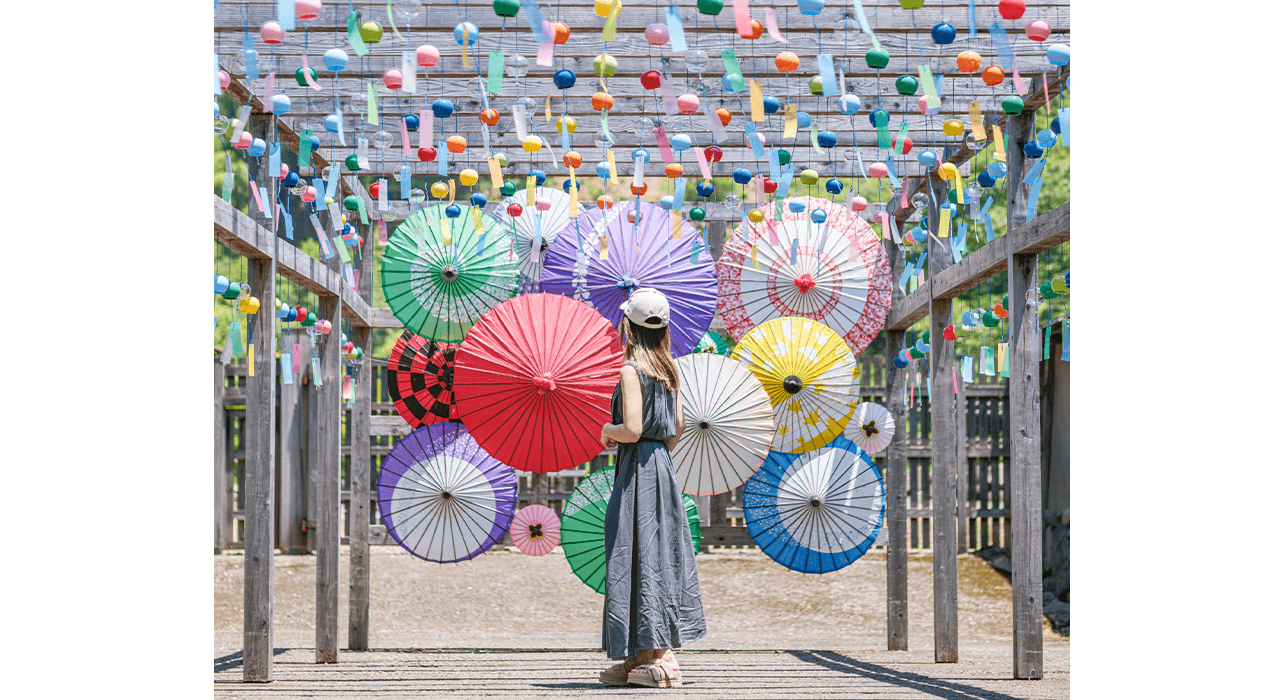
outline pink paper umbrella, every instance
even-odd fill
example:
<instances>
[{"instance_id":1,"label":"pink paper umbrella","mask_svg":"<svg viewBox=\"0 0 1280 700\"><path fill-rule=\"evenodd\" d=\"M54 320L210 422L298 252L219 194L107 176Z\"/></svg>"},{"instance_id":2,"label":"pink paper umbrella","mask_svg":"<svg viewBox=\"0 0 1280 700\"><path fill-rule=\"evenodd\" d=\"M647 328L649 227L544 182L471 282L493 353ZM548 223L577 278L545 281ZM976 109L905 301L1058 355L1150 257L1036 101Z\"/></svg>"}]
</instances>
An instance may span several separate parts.
<instances>
[{"instance_id":1,"label":"pink paper umbrella","mask_svg":"<svg viewBox=\"0 0 1280 700\"><path fill-rule=\"evenodd\" d=\"M553 510L544 506L534 504L525 507L516 513L513 519L510 532L513 542L518 549L529 556L541 556L549 552L560 543L560 520Z\"/></svg>"}]
</instances>

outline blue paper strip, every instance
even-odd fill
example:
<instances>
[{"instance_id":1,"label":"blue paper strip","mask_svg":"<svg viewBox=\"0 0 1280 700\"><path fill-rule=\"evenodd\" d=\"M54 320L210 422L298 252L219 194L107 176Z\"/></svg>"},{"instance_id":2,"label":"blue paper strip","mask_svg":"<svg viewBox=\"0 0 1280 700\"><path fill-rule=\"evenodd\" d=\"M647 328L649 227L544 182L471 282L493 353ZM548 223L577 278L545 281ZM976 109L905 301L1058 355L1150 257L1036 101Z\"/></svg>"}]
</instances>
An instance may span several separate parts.
<instances>
[{"instance_id":1,"label":"blue paper strip","mask_svg":"<svg viewBox=\"0 0 1280 700\"><path fill-rule=\"evenodd\" d=\"M283 385L290 385L293 383L292 364L292 357L287 353L282 353L280 358L281 368L281 377Z\"/></svg>"},{"instance_id":2,"label":"blue paper strip","mask_svg":"<svg viewBox=\"0 0 1280 700\"><path fill-rule=\"evenodd\" d=\"M1061 108L1057 110L1057 118L1059 119L1060 133L1063 146L1070 146L1070 108Z\"/></svg>"},{"instance_id":3,"label":"blue paper strip","mask_svg":"<svg viewBox=\"0 0 1280 700\"><path fill-rule=\"evenodd\" d=\"M485 242L487 234L487 231L482 229L482 230L477 242L476 255L478 256L483 255L485 247Z\"/></svg>"},{"instance_id":4,"label":"blue paper strip","mask_svg":"<svg viewBox=\"0 0 1280 700\"><path fill-rule=\"evenodd\" d=\"M769 178L775 182L779 182L781 176L780 173L781 167L777 147L773 147L769 149Z\"/></svg>"},{"instance_id":5,"label":"blue paper strip","mask_svg":"<svg viewBox=\"0 0 1280 700\"><path fill-rule=\"evenodd\" d=\"M795 171L793 163L788 163L782 170L780 179L778 180L779 186L777 191L780 196L785 198L788 195L791 182L793 178Z\"/></svg>"},{"instance_id":6,"label":"blue paper strip","mask_svg":"<svg viewBox=\"0 0 1280 700\"><path fill-rule=\"evenodd\" d=\"M1027 211L1026 220L1030 221L1034 219L1036 215L1039 194L1044 180L1038 177L1032 184L1027 196Z\"/></svg>"},{"instance_id":7,"label":"blue paper strip","mask_svg":"<svg viewBox=\"0 0 1280 700\"><path fill-rule=\"evenodd\" d=\"M684 198L687 185L687 178L682 177L676 179L674 183L673 200L673 210L677 210L682 208L684 202Z\"/></svg>"},{"instance_id":8,"label":"blue paper strip","mask_svg":"<svg viewBox=\"0 0 1280 700\"><path fill-rule=\"evenodd\" d=\"M544 19L536 0L521 0L521 5L524 16L538 44L545 43L548 39L545 33Z\"/></svg>"},{"instance_id":9,"label":"blue paper strip","mask_svg":"<svg viewBox=\"0 0 1280 700\"><path fill-rule=\"evenodd\" d=\"M975 4L975 0L968 0L968 35L970 39L975 38L977 33L976 13Z\"/></svg>"},{"instance_id":10,"label":"blue paper strip","mask_svg":"<svg viewBox=\"0 0 1280 700\"><path fill-rule=\"evenodd\" d=\"M258 187L259 194L264 208L264 212L269 214L274 212L265 211L271 208L272 204L268 197L267 187L260 185Z\"/></svg>"},{"instance_id":11,"label":"blue paper strip","mask_svg":"<svg viewBox=\"0 0 1280 700\"><path fill-rule=\"evenodd\" d=\"M671 47L674 52L684 52L688 50L681 18L677 7L669 6L665 9L666 15L666 19Z\"/></svg>"},{"instance_id":12,"label":"blue paper strip","mask_svg":"<svg viewBox=\"0 0 1280 700\"><path fill-rule=\"evenodd\" d=\"M330 168L329 178L326 184L326 198L333 199L336 195L337 191L340 168L335 165Z\"/></svg>"},{"instance_id":13,"label":"blue paper strip","mask_svg":"<svg viewBox=\"0 0 1280 700\"><path fill-rule=\"evenodd\" d=\"M292 216L288 206L288 200L286 200L283 209L283 222L285 227L287 240L294 241L294 225Z\"/></svg>"},{"instance_id":14,"label":"blue paper strip","mask_svg":"<svg viewBox=\"0 0 1280 700\"><path fill-rule=\"evenodd\" d=\"M447 148L446 142L442 140L438 142L437 154L437 175L448 177Z\"/></svg>"},{"instance_id":15,"label":"blue paper strip","mask_svg":"<svg viewBox=\"0 0 1280 700\"><path fill-rule=\"evenodd\" d=\"M745 136L751 147L753 156L758 159L766 157L763 145L753 122L746 122L744 125Z\"/></svg>"},{"instance_id":16,"label":"blue paper strip","mask_svg":"<svg viewBox=\"0 0 1280 700\"><path fill-rule=\"evenodd\" d=\"M994 197L988 196L985 200L981 209L981 214L985 216L988 212L990 208L994 201Z\"/></svg>"},{"instance_id":17,"label":"blue paper strip","mask_svg":"<svg viewBox=\"0 0 1280 700\"><path fill-rule=\"evenodd\" d=\"M971 356L964 356L962 364L962 380L967 383L972 383L973 379L973 372L974 358Z\"/></svg>"},{"instance_id":18,"label":"blue paper strip","mask_svg":"<svg viewBox=\"0 0 1280 700\"><path fill-rule=\"evenodd\" d=\"M990 25L989 30L990 35L998 53L1000 66L1007 74L1011 75L1014 67L1014 55L1009 39L1001 22L997 20Z\"/></svg>"},{"instance_id":19,"label":"blue paper strip","mask_svg":"<svg viewBox=\"0 0 1280 700\"><path fill-rule=\"evenodd\" d=\"M964 239L964 232L963 234L964 225L962 221L960 224L961 234L951 237L950 244L951 253L954 263L959 263L963 256L961 245Z\"/></svg>"},{"instance_id":20,"label":"blue paper strip","mask_svg":"<svg viewBox=\"0 0 1280 700\"><path fill-rule=\"evenodd\" d=\"M535 207L533 219L534 225L534 234L532 244L534 249L540 249L543 240L542 223L542 217Z\"/></svg>"},{"instance_id":21,"label":"blue paper strip","mask_svg":"<svg viewBox=\"0 0 1280 700\"><path fill-rule=\"evenodd\" d=\"M983 218L986 234L986 239L987 243L993 242L995 237L993 224L991 216L989 214L985 214Z\"/></svg>"},{"instance_id":22,"label":"blue paper strip","mask_svg":"<svg viewBox=\"0 0 1280 700\"><path fill-rule=\"evenodd\" d=\"M898 284L899 288L905 292L907 282L914 272L914 262L908 261Z\"/></svg>"},{"instance_id":23,"label":"blue paper strip","mask_svg":"<svg viewBox=\"0 0 1280 700\"><path fill-rule=\"evenodd\" d=\"M1070 325L1069 321L1064 321L1063 326L1063 348L1061 356L1061 361L1070 361Z\"/></svg>"},{"instance_id":24,"label":"blue paper strip","mask_svg":"<svg viewBox=\"0 0 1280 700\"><path fill-rule=\"evenodd\" d=\"M254 47L252 36L246 32L242 38L242 44L246 78L247 82L250 83L249 88L252 92L252 83L259 78L257 59L257 53Z\"/></svg>"},{"instance_id":25,"label":"blue paper strip","mask_svg":"<svg viewBox=\"0 0 1280 700\"><path fill-rule=\"evenodd\" d=\"M1044 167L1045 162L1045 158L1037 158L1027 172L1022 181L1022 184L1032 184L1036 178L1040 176L1040 174Z\"/></svg>"},{"instance_id":26,"label":"blue paper strip","mask_svg":"<svg viewBox=\"0 0 1280 700\"><path fill-rule=\"evenodd\" d=\"M893 163L893 159L892 155L886 156L887 175L891 185L891 187L895 189L899 187L901 183L896 173Z\"/></svg>"},{"instance_id":27,"label":"blue paper strip","mask_svg":"<svg viewBox=\"0 0 1280 700\"><path fill-rule=\"evenodd\" d=\"M863 161L860 154L860 149L855 148L855 154L859 170L863 178L869 182L869 179L866 172Z\"/></svg>"},{"instance_id":28,"label":"blue paper strip","mask_svg":"<svg viewBox=\"0 0 1280 700\"><path fill-rule=\"evenodd\" d=\"M410 167L406 165L401 167L400 172L400 199L409 199L412 188L412 179Z\"/></svg>"},{"instance_id":29,"label":"blue paper strip","mask_svg":"<svg viewBox=\"0 0 1280 700\"><path fill-rule=\"evenodd\" d=\"M694 236L692 243L692 251L690 261L693 264L698 264L699 260L700 249L702 244L701 238L698 236Z\"/></svg>"},{"instance_id":30,"label":"blue paper strip","mask_svg":"<svg viewBox=\"0 0 1280 700\"><path fill-rule=\"evenodd\" d=\"M281 159L280 142L268 142L269 162L267 175L273 178L277 177L280 171Z\"/></svg>"},{"instance_id":31,"label":"blue paper strip","mask_svg":"<svg viewBox=\"0 0 1280 700\"><path fill-rule=\"evenodd\" d=\"M871 35L872 31L869 24L863 7L862 0L853 0L855 9L856 17L863 34Z\"/></svg>"},{"instance_id":32,"label":"blue paper strip","mask_svg":"<svg viewBox=\"0 0 1280 700\"><path fill-rule=\"evenodd\" d=\"M294 0L278 0L277 7L277 21L281 28L287 31L291 31L295 29L295 21L296 17Z\"/></svg>"},{"instance_id":33,"label":"blue paper strip","mask_svg":"<svg viewBox=\"0 0 1280 700\"><path fill-rule=\"evenodd\" d=\"M832 56L826 53L817 55L819 71L822 83L823 96L829 97L836 96L839 91L839 86L836 80Z\"/></svg>"}]
</instances>

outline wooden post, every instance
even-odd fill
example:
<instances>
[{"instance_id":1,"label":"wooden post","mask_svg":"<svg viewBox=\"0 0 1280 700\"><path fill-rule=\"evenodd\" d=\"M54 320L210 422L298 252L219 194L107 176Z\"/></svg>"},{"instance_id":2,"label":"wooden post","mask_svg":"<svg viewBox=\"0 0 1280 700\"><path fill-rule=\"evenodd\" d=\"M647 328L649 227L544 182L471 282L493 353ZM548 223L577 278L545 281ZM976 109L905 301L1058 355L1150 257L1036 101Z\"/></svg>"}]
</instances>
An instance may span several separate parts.
<instances>
[{"instance_id":1,"label":"wooden post","mask_svg":"<svg viewBox=\"0 0 1280 700\"><path fill-rule=\"evenodd\" d=\"M968 416L965 384L956 365L960 359L954 355L952 371L955 378L956 393L955 410L956 430L955 435L957 450L956 490L957 498L957 526L958 530L957 553L964 553L968 552L969 532L969 508L968 493L969 487L968 474L969 470L968 447Z\"/></svg>"},{"instance_id":2,"label":"wooden post","mask_svg":"<svg viewBox=\"0 0 1280 700\"><path fill-rule=\"evenodd\" d=\"M726 515L727 505L730 498L730 494L726 493L710 495L709 506L709 514L708 523L710 526L719 527L726 525Z\"/></svg>"},{"instance_id":3,"label":"wooden post","mask_svg":"<svg viewBox=\"0 0 1280 700\"><path fill-rule=\"evenodd\" d=\"M1015 255L1010 244L1008 258L1010 311L1008 360L1010 369L1008 407L1010 418L1008 437L1011 465L1010 473L1011 547L1013 596L1013 655L1014 677L1018 679L1038 679L1043 677L1042 644L1042 560L1043 516L1041 490L1040 408L1037 269L1035 254ZM1027 186L1021 184L1024 168L1023 147L1033 137L1035 113L1024 113L1008 120L1007 223L1006 236L1011 236L1016 227L1025 222L1027 211Z\"/></svg>"},{"instance_id":4,"label":"wooden post","mask_svg":"<svg viewBox=\"0 0 1280 700\"><path fill-rule=\"evenodd\" d=\"M954 343L944 338L943 329L952 322L952 303L950 298L941 299L934 297L931 301L930 324L930 365L931 377L930 414L931 420L930 439L931 449L932 519L935 663L953 663L958 661L957 575L956 570L956 502L955 479L957 450L956 441L955 394L945 391L953 386L951 371L954 364ZM944 181L931 174L930 181L933 198L939 205L929 207L929 228L936 235L940 233L938 208L947 203L947 189ZM945 268L951 259L948 238L942 246L931 238L929 248L930 286L934 276Z\"/></svg>"},{"instance_id":5,"label":"wooden post","mask_svg":"<svg viewBox=\"0 0 1280 700\"><path fill-rule=\"evenodd\" d=\"M224 405L225 383L225 366L216 354L214 360L214 473L214 524L214 553L219 554L228 546L230 532L229 525L231 505L228 496L226 463L227 465L227 423Z\"/></svg>"},{"instance_id":6,"label":"wooden post","mask_svg":"<svg viewBox=\"0 0 1280 700\"><path fill-rule=\"evenodd\" d=\"M350 501L348 509L349 555L349 608L348 649L355 651L368 651L369 595L369 503L371 459L370 453L371 375L371 328L363 326L353 326L353 343L365 352L359 363L355 384L356 402L352 417L352 429L350 437Z\"/></svg>"},{"instance_id":7,"label":"wooden post","mask_svg":"<svg viewBox=\"0 0 1280 700\"><path fill-rule=\"evenodd\" d=\"M308 553L317 553L317 542L318 484L321 472L321 456L323 452L319 415L322 386L317 386L312 372L309 368L304 373L306 377L306 414L303 421L305 430L304 491L306 505L304 513L304 521L306 529L305 545ZM318 354L321 346L319 336L308 333L306 363L310 367L310 353L313 346Z\"/></svg>"},{"instance_id":8,"label":"wooden post","mask_svg":"<svg viewBox=\"0 0 1280 700\"><path fill-rule=\"evenodd\" d=\"M315 459L317 467L316 553L316 663L338 663L340 525L339 518L340 500L341 428L341 331L342 307L339 297L322 297L320 318L329 319L333 328L328 334L318 336L321 347L322 385L319 389L316 420L311 424L317 433L318 454Z\"/></svg>"},{"instance_id":9,"label":"wooden post","mask_svg":"<svg viewBox=\"0 0 1280 700\"><path fill-rule=\"evenodd\" d=\"M885 359L886 406L896 422L895 433L886 449L885 463L887 547L887 650L908 650L908 597L907 552L908 547L906 429L902 391L907 374L894 366L893 359L904 346L905 331L888 330L886 334ZM884 237L884 245L891 264L892 303L899 303L904 295L896 284L903 268L898 247L890 237Z\"/></svg>"},{"instance_id":10,"label":"wooden post","mask_svg":"<svg viewBox=\"0 0 1280 700\"><path fill-rule=\"evenodd\" d=\"M304 554L302 520L305 507L303 485L303 415L305 411L305 394L302 390L302 379L300 371L290 384L281 384L280 391L279 511L278 516L279 547L282 554ZM304 334L299 328L284 331L281 352L281 362L292 363L292 344L297 341L300 345Z\"/></svg>"},{"instance_id":11,"label":"wooden post","mask_svg":"<svg viewBox=\"0 0 1280 700\"><path fill-rule=\"evenodd\" d=\"M541 505L547 508L549 499L549 475L544 473L534 473L530 475L531 484L530 505L535 504Z\"/></svg>"},{"instance_id":12,"label":"wooden post","mask_svg":"<svg viewBox=\"0 0 1280 700\"><path fill-rule=\"evenodd\" d=\"M276 264L274 258L264 259L249 259L250 284L260 303L260 312L248 316L251 342L249 350L255 373L246 380L245 461L244 625L243 680L247 682L270 682L272 678L273 634L274 532L275 522L273 505L275 460L275 344L274 321Z\"/></svg>"}]
</instances>

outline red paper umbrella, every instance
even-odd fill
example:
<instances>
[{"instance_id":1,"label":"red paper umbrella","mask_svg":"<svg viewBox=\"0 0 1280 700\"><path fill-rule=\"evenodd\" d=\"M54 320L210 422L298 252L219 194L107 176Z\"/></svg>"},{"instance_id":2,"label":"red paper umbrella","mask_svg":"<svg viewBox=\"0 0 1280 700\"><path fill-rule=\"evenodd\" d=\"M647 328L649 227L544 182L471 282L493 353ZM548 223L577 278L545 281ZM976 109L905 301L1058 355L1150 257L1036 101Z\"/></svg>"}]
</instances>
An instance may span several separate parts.
<instances>
[{"instance_id":1,"label":"red paper umbrella","mask_svg":"<svg viewBox=\"0 0 1280 700\"><path fill-rule=\"evenodd\" d=\"M458 344L437 343L406 330L394 347L388 361L387 380L390 395L399 414L412 429L448 420L458 420L458 415L453 390L454 356Z\"/></svg>"},{"instance_id":2,"label":"red paper umbrella","mask_svg":"<svg viewBox=\"0 0 1280 700\"><path fill-rule=\"evenodd\" d=\"M603 424L610 422L610 404L622 362L617 333L604 317L583 303L558 294L536 293L507 300L486 313L471 330L456 354L455 384L458 412L468 431L491 456L516 469L538 473L563 470L585 463L602 451L599 435Z\"/></svg>"}]
</instances>

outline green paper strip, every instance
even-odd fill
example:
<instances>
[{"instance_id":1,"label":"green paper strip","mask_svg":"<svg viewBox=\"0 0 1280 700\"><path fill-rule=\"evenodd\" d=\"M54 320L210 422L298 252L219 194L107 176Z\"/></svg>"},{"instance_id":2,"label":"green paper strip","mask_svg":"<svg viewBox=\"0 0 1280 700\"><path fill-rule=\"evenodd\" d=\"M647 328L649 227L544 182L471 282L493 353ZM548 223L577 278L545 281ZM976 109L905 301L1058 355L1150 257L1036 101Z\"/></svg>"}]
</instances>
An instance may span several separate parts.
<instances>
[{"instance_id":1,"label":"green paper strip","mask_svg":"<svg viewBox=\"0 0 1280 700\"><path fill-rule=\"evenodd\" d=\"M363 57L369 53L368 48L359 34L357 20L359 15L353 10L349 15L347 19L347 34L349 42L357 56Z\"/></svg>"},{"instance_id":2,"label":"green paper strip","mask_svg":"<svg viewBox=\"0 0 1280 700\"><path fill-rule=\"evenodd\" d=\"M892 147L892 142L886 118L884 123L876 126L877 131L878 147L882 149L888 149Z\"/></svg>"},{"instance_id":3,"label":"green paper strip","mask_svg":"<svg viewBox=\"0 0 1280 700\"><path fill-rule=\"evenodd\" d=\"M374 126L379 126L379 121L377 99L377 94L375 85L372 81L368 83L368 107L366 119L367 123Z\"/></svg>"},{"instance_id":4,"label":"green paper strip","mask_svg":"<svg viewBox=\"0 0 1280 700\"><path fill-rule=\"evenodd\" d=\"M360 217L361 224L368 225L369 221L365 206L363 197L357 196L356 198L358 210Z\"/></svg>"},{"instance_id":5,"label":"green paper strip","mask_svg":"<svg viewBox=\"0 0 1280 700\"><path fill-rule=\"evenodd\" d=\"M782 201L774 201L774 221L783 221L783 205Z\"/></svg>"},{"instance_id":6,"label":"green paper strip","mask_svg":"<svg viewBox=\"0 0 1280 700\"><path fill-rule=\"evenodd\" d=\"M333 239L333 241L339 255L340 260L344 263L351 263L351 257L346 244L339 235Z\"/></svg>"},{"instance_id":7,"label":"green paper strip","mask_svg":"<svg viewBox=\"0 0 1280 700\"><path fill-rule=\"evenodd\" d=\"M393 32L397 38L404 40L404 38L398 30L394 21L392 11L392 2L387 1L387 12L388 22Z\"/></svg>"},{"instance_id":8,"label":"green paper strip","mask_svg":"<svg viewBox=\"0 0 1280 700\"><path fill-rule=\"evenodd\" d=\"M981 373L988 376L995 376L995 348L985 347L981 347Z\"/></svg>"},{"instance_id":9,"label":"green paper strip","mask_svg":"<svg viewBox=\"0 0 1280 700\"><path fill-rule=\"evenodd\" d=\"M611 145L616 142L610 131L608 123L608 110L606 109L601 111L601 129Z\"/></svg>"},{"instance_id":10,"label":"green paper strip","mask_svg":"<svg viewBox=\"0 0 1280 700\"><path fill-rule=\"evenodd\" d=\"M940 102L936 86L932 75L931 70L928 66L921 64L919 68L920 83L923 90L924 94L930 98L926 102L927 106L934 108L940 107Z\"/></svg>"},{"instance_id":11,"label":"green paper strip","mask_svg":"<svg viewBox=\"0 0 1280 700\"><path fill-rule=\"evenodd\" d=\"M613 41L616 37L616 31L619 13L620 15L621 4L619 0L615 0L612 4L605 24L602 30L602 41L605 42Z\"/></svg>"},{"instance_id":12,"label":"green paper strip","mask_svg":"<svg viewBox=\"0 0 1280 700\"><path fill-rule=\"evenodd\" d=\"M304 128L300 130L298 161L298 169L311 167L311 140L313 133L310 129Z\"/></svg>"},{"instance_id":13,"label":"green paper strip","mask_svg":"<svg viewBox=\"0 0 1280 700\"><path fill-rule=\"evenodd\" d=\"M1042 329L1042 333L1044 334L1043 351L1042 360L1049 360L1050 358L1051 331L1052 327Z\"/></svg>"},{"instance_id":14,"label":"green paper strip","mask_svg":"<svg viewBox=\"0 0 1280 700\"><path fill-rule=\"evenodd\" d=\"M501 50L490 50L489 55L487 82L488 91L493 94L497 95L502 93L503 89L503 83L505 52Z\"/></svg>"},{"instance_id":15,"label":"green paper strip","mask_svg":"<svg viewBox=\"0 0 1280 700\"><path fill-rule=\"evenodd\" d=\"M230 154L224 154L224 160L225 168L221 196L224 201L231 204L231 199L234 186L234 173L233 166Z\"/></svg>"},{"instance_id":16,"label":"green paper strip","mask_svg":"<svg viewBox=\"0 0 1280 700\"><path fill-rule=\"evenodd\" d=\"M311 361L312 375L316 386L323 386L323 382L321 378L320 363L319 358L315 356L312 356Z\"/></svg>"},{"instance_id":17,"label":"green paper strip","mask_svg":"<svg viewBox=\"0 0 1280 700\"><path fill-rule=\"evenodd\" d=\"M730 76L730 82L734 92L742 91L746 86L742 76L742 71L738 62L735 50L731 48L727 48L722 51L722 60L725 67L726 71Z\"/></svg>"},{"instance_id":18,"label":"green paper strip","mask_svg":"<svg viewBox=\"0 0 1280 700\"><path fill-rule=\"evenodd\" d=\"M228 338L231 344L232 352L232 356L239 356L244 354L244 350L241 337L239 324L238 321L232 321L229 326L228 331Z\"/></svg>"},{"instance_id":19,"label":"green paper strip","mask_svg":"<svg viewBox=\"0 0 1280 700\"><path fill-rule=\"evenodd\" d=\"M1008 348L1007 343L1006 346L1003 361L999 373L999 377L1009 377L1010 375L1011 353Z\"/></svg>"},{"instance_id":20,"label":"green paper strip","mask_svg":"<svg viewBox=\"0 0 1280 700\"><path fill-rule=\"evenodd\" d=\"M816 121L811 121L810 134L812 148L821 155L825 155L825 151L820 148L817 140L818 130Z\"/></svg>"},{"instance_id":21,"label":"green paper strip","mask_svg":"<svg viewBox=\"0 0 1280 700\"><path fill-rule=\"evenodd\" d=\"M910 126L909 122L904 121L898 132L896 145L894 147L894 155L899 156L901 155L905 142L905 138L909 130Z\"/></svg>"}]
</instances>

